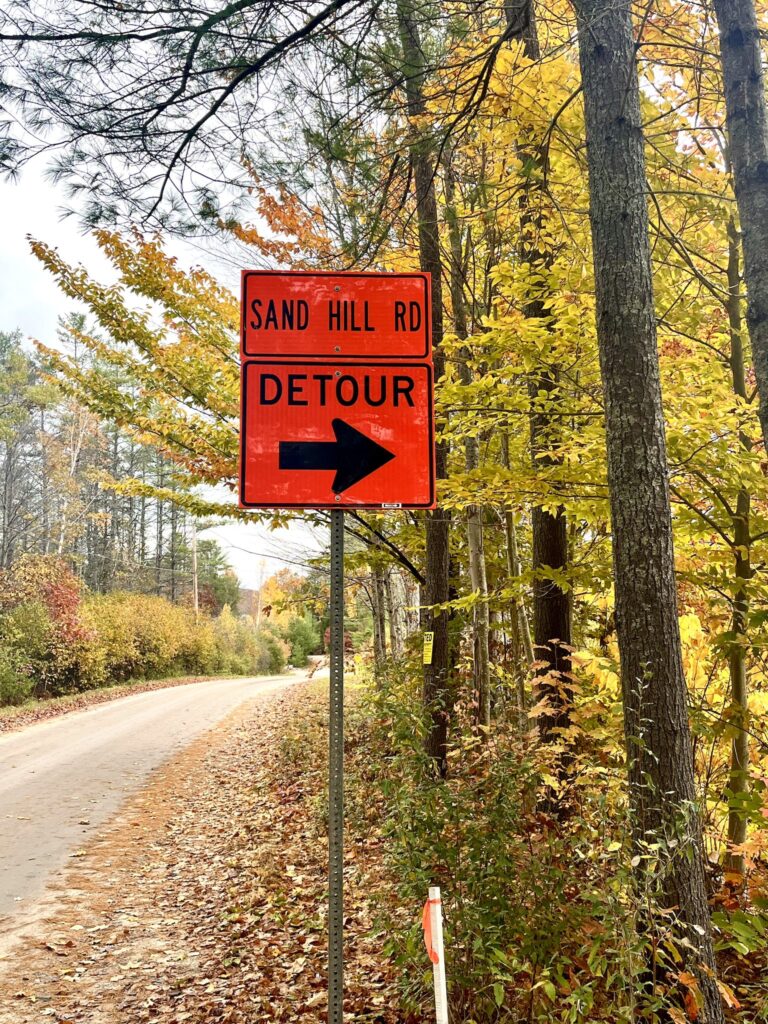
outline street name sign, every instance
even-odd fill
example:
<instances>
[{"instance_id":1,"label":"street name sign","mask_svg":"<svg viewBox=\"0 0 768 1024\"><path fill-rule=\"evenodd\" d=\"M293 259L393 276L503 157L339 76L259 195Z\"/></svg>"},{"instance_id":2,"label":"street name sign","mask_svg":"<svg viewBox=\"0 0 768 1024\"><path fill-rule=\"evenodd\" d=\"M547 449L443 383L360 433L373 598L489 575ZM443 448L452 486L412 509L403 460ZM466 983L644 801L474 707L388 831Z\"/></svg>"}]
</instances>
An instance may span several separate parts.
<instances>
[{"instance_id":1,"label":"street name sign","mask_svg":"<svg viewBox=\"0 0 768 1024\"><path fill-rule=\"evenodd\" d=\"M425 274L242 271L242 358L284 357L305 359L335 357L364 361L368 359L427 360L431 358L431 337L429 276Z\"/></svg>"},{"instance_id":2,"label":"street name sign","mask_svg":"<svg viewBox=\"0 0 768 1024\"><path fill-rule=\"evenodd\" d=\"M246 508L433 508L435 499L433 379L430 339L430 291L428 275L243 271L243 291L240 484L240 506Z\"/></svg>"}]
</instances>

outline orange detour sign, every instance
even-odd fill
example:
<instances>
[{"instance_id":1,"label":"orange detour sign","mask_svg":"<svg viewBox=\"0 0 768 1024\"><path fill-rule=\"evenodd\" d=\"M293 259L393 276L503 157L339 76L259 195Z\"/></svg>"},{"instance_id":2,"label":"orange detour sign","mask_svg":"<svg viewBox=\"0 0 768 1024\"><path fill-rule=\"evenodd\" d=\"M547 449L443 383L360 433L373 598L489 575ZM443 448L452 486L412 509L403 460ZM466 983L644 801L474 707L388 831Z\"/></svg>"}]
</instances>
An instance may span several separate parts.
<instances>
[{"instance_id":1,"label":"orange detour sign","mask_svg":"<svg viewBox=\"0 0 768 1024\"><path fill-rule=\"evenodd\" d=\"M242 366L241 505L247 507L377 508L382 507L431 508L434 504L434 451L431 364L411 364L318 362L305 364L282 361L249 361Z\"/></svg>"},{"instance_id":2,"label":"orange detour sign","mask_svg":"<svg viewBox=\"0 0 768 1024\"><path fill-rule=\"evenodd\" d=\"M429 295L429 275L420 273L405 274L242 271L242 358L286 357L306 359L336 357L365 361L369 359L426 360L430 358L431 329Z\"/></svg>"},{"instance_id":3,"label":"orange detour sign","mask_svg":"<svg viewBox=\"0 0 768 1024\"><path fill-rule=\"evenodd\" d=\"M323 273L243 271L240 505L246 508L433 508L435 503L433 379L430 340L430 280L427 274Z\"/></svg>"}]
</instances>

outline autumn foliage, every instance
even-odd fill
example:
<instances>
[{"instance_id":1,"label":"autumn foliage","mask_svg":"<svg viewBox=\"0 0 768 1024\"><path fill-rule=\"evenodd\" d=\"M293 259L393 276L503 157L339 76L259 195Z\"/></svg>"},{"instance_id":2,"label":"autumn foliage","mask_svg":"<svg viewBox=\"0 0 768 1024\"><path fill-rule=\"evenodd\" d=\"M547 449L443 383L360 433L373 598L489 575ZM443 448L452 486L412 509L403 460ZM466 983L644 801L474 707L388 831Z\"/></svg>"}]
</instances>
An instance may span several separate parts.
<instances>
[{"instance_id":1,"label":"autumn foliage","mask_svg":"<svg viewBox=\"0 0 768 1024\"><path fill-rule=\"evenodd\" d=\"M202 612L197 618L191 608L175 605L163 597L122 592L103 595L88 593L63 559L26 555L0 575L0 636L2 643L0 666L0 704L21 703L30 696L45 697L57 696L136 679L154 679L166 676L276 673L284 666L289 648L275 630L256 631L251 618L236 616L227 606L216 619Z\"/></svg>"},{"instance_id":2,"label":"autumn foliage","mask_svg":"<svg viewBox=\"0 0 768 1024\"><path fill-rule=\"evenodd\" d=\"M211 194L201 208L205 224L252 265L433 271L438 377L439 509L434 516L390 511L347 515L347 574L371 609L374 657L357 669L371 684L353 732L353 812L382 840L380 941L399 972L405 1020L429 1014L429 980L413 911L431 881L444 887L452 1011L463 1022L711 1022L768 1020L768 736L763 725L768 706L768 493L758 368L768 366L742 242L757 225L740 223L717 21L706 4L586 2L426 5L400 0L373 8L370 33L345 52L342 30L322 39L275 106L282 118L274 148L246 138L236 168L247 176L241 216L223 214ZM238 298L210 269L183 267L161 235L109 226L95 233L113 276L107 284L40 239L31 248L63 292L89 312L68 334L93 357L85 362L43 338L40 348L51 375L75 402L173 460L178 490L135 476L115 482L117 492L242 520L233 498L238 462ZM175 665L215 664L227 624L190 626L187 613L126 596L84 597L54 573L31 586L21 574L2 613L15 672L45 690ZM760 82L765 9L750 34L755 50L744 81ZM293 648L306 654L317 634L302 610L291 627ZM596 151L627 141L612 166L627 188L593 163ZM437 664L422 662L422 630L438 621ZM615 223L592 233L610 201ZM281 526L296 514L278 511L263 516ZM657 785L662 761L674 786ZM602 45L610 24L621 45ZM639 541L658 538L647 558ZM764 161L754 186L765 188Z\"/></svg>"}]
</instances>

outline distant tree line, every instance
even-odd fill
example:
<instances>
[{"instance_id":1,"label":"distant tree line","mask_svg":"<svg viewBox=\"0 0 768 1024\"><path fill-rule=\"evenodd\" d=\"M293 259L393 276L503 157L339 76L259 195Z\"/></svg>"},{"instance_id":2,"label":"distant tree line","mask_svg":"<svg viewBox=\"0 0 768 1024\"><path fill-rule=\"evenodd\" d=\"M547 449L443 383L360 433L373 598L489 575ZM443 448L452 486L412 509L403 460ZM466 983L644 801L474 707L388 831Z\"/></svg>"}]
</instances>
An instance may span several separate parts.
<instances>
[{"instance_id":1,"label":"distant tree line","mask_svg":"<svg viewBox=\"0 0 768 1024\"><path fill-rule=\"evenodd\" d=\"M47 378L45 364L23 340L19 331L0 332L0 569L10 569L21 555L36 554L65 557L89 590L102 594L121 589L165 597L177 604L193 602L192 516L176 502L149 495L119 492L120 483L131 479L153 489L174 492L180 487L170 458L116 424L99 419ZM202 608L217 613L226 603L234 607L238 602L239 583L216 542L203 537L198 544L199 599ZM85 319L75 314L60 325L59 343L84 369L97 358L77 341Z\"/></svg>"}]
</instances>

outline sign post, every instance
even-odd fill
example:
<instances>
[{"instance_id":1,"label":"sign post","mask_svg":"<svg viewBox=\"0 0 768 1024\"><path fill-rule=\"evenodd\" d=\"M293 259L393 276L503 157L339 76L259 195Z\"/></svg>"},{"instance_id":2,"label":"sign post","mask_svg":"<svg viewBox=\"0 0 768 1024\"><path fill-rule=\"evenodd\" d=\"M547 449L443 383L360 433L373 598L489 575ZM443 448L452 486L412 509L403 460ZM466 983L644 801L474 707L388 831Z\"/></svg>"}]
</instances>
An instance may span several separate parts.
<instances>
[{"instance_id":1,"label":"sign post","mask_svg":"<svg viewBox=\"0 0 768 1024\"><path fill-rule=\"evenodd\" d=\"M244 508L330 509L331 531L330 601L328 1024L343 1024L343 850L344 654L343 603L344 509L429 509L435 507L435 465L429 274L406 274L242 271L240 506Z\"/></svg>"},{"instance_id":2,"label":"sign post","mask_svg":"<svg viewBox=\"0 0 768 1024\"><path fill-rule=\"evenodd\" d=\"M328 947L329 953L329 1024L343 1024L343 829L344 807L343 781L344 725L344 668L343 589L344 515L342 510L333 509L331 513L330 608L330 691L329 724L329 923Z\"/></svg>"}]
</instances>

